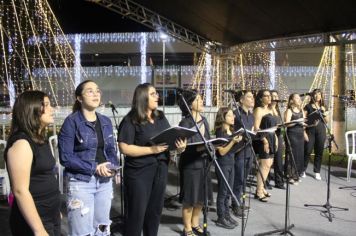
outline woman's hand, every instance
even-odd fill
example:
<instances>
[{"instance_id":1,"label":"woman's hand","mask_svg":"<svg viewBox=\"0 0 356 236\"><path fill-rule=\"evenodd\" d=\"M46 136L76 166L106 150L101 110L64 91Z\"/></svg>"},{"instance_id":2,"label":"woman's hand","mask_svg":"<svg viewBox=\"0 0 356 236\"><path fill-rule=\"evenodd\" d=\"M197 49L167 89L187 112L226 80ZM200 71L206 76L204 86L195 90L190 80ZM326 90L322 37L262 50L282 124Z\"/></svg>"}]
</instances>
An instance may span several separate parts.
<instances>
[{"instance_id":1,"label":"woman's hand","mask_svg":"<svg viewBox=\"0 0 356 236\"><path fill-rule=\"evenodd\" d=\"M307 142L309 142L309 138L306 132L304 132L304 140Z\"/></svg>"},{"instance_id":2,"label":"woman's hand","mask_svg":"<svg viewBox=\"0 0 356 236\"><path fill-rule=\"evenodd\" d=\"M168 149L168 145L164 144L162 144L153 146L150 147L153 154L158 154L163 152L167 150Z\"/></svg>"},{"instance_id":3,"label":"woman's hand","mask_svg":"<svg viewBox=\"0 0 356 236\"><path fill-rule=\"evenodd\" d=\"M187 144L187 139L185 138L186 139L181 140L183 139L177 139L175 143L177 150L177 151L179 154L185 151Z\"/></svg>"},{"instance_id":4,"label":"woman's hand","mask_svg":"<svg viewBox=\"0 0 356 236\"><path fill-rule=\"evenodd\" d=\"M263 141L264 148L264 152L268 154L270 152L269 145L268 141Z\"/></svg>"},{"instance_id":5,"label":"woman's hand","mask_svg":"<svg viewBox=\"0 0 356 236\"><path fill-rule=\"evenodd\" d=\"M234 137L233 138L232 140L234 143L235 144L241 141L242 140L242 136L240 135L238 135Z\"/></svg>"},{"instance_id":6,"label":"woman's hand","mask_svg":"<svg viewBox=\"0 0 356 236\"><path fill-rule=\"evenodd\" d=\"M100 176L105 177L110 177L114 174L107 166L111 163L109 162L105 162L103 163L102 163L98 165L97 165L96 169L96 173Z\"/></svg>"}]
</instances>

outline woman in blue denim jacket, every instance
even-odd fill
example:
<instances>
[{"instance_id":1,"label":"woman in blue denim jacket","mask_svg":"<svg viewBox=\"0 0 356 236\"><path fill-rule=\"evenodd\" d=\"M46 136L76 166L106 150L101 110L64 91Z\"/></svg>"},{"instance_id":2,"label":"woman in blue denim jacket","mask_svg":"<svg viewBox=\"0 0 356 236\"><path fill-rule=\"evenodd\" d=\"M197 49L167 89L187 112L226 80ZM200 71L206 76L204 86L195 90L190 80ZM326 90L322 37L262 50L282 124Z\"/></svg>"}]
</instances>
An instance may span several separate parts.
<instances>
[{"instance_id":1,"label":"woman in blue denim jacket","mask_svg":"<svg viewBox=\"0 0 356 236\"><path fill-rule=\"evenodd\" d=\"M109 118L100 114L95 111L100 104L101 96L101 92L96 83L87 79L77 86L75 93L76 101L73 107L73 113L66 118L63 124L58 138L59 152L61 164L65 167L65 174L68 178L68 193L67 200L68 220L69 230L68 234L73 236L80 235L110 235L110 226L111 222L109 216L113 191L111 178L114 174L113 166L118 166L116 146L113 135L113 129L112 124Z\"/></svg>"}]
</instances>

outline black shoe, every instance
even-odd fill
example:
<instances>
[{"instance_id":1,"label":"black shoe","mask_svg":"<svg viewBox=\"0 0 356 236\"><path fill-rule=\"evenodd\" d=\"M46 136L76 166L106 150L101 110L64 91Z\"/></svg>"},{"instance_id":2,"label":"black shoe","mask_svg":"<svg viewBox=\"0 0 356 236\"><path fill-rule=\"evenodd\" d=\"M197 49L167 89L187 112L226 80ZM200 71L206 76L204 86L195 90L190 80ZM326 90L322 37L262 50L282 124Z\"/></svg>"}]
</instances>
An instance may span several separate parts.
<instances>
[{"instance_id":1,"label":"black shoe","mask_svg":"<svg viewBox=\"0 0 356 236\"><path fill-rule=\"evenodd\" d=\"M200 236L205 236L203 230L203 228L199 225L196 227L192 227L192 230L195 235ZM208 230L206 236L210 236L210 232Z\"/></svg>"},{"instance_id":2,"label":"black shoe","mask_svg":"<svg viewBox=\"0 0 356 236\"><path fill-rule=\"evenodd\" d=\"M193 231L185 231L184 229L181 235L184 236L197 236L196 233L195 235Z\"/></svg>"},{"instance_id":3,"label":"black shoe","mask_svg":"<svg viewBox=\"0 0 356 236\"><path fill-rule=\"evenodd\" d=\"M238 222L229 215L228 214L225 218L230 224L236 227L237 225L238 227Z\"/></svg>"},{"instance_id":4,"label":"black shoe","mask_svg":"<svg viewBox=\"0 0 356 236\"><path fill-rule=\"evenodd\" d=\"M272 185L268 182L266 182L266 188L270 190L274 189L273 188Z\"/></svg>"},{"instance_id":5,"label":"black shoe","mask_svg":"<svg viewBox=\"0 0 356 236\"><path fill-rule=\"evenodd\" d=\"M275 189L276 188L284 190L286 189L284 185L282 184L277 184L279 185L275 185Z\"/></svg>"},{"instance_id":6,"label":"black shoe","mask_svg":"<svg viewBox=\"0 0 356 236\"><path fill-rule=\"evenodd\" d=\"M232 229L236 227L236 226L231 224L226 218L221 217L220 216L216 222L216 225L223 228L228 229Z\"/></svg>"},{"instance_id":7,"label":"black shoe","mask_svg":"<svg viewBox=\"0 0 356 236\"><path fill-rule=\"evenodd\" d=\"M203 230L203 228L199 225L196 227L192 227L192 229L193 233L197 236L205 236ZM210 236L211 235L209 231L207 231L206 236Z\"/></svg>"},{"instance_id":8,"label":"black shoe","mask_svg":"<svg viewBox=\"0 0 356 236\"><path fill-rule=\"evenodd\" d=\"M232 210L234 216L241 218L244 214L244 213L243 209L239 206L235 207L233 207Z\"/></svg>"}]
</instances>

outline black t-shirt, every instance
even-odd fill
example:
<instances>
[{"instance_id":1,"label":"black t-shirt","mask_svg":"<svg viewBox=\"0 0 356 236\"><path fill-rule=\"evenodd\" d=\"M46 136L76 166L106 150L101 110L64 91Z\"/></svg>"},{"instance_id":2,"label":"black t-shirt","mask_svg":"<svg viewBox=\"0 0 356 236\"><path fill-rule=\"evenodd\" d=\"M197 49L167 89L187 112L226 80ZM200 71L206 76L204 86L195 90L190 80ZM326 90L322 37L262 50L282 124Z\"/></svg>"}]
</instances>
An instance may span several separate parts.
<instances>
[{"instance_id":1,"label":"black t-shirt","mask_svg":"<svg viewBox=\"0 0 356 236\"><path fill-rule=\"evenodd\" d=\"M41 144L34 143L29 136L22 132L12 135L8 140L6 148L4 153L5 161L7 161L7 154L8 150L17 140L24 139L28 141L31 147L33 154L33 159L31 168L30 177L29 190L35 202L55 195L59 194L59 188L57 180L55 176L55 160L53 156L48 142Z\"/></svg>"},{"instance_id":2,"label":"black t-shirt","mask_svg":"<svg viewBox=\"0 0 356 236\"><path fill-rule=\"evenodd\" d=\"M169 123L165 116L162 113L161 117L157 117L154 119L154 123L147 122L143 124L134 124L131 119L128 115L124 117L123 121L121 122L120 127L118 138L118 142L122 142L129 145L146 146L152 146L153 144L149 139L158 134L162 131L170 127ZM163 153L147 155L138 157L134 157L126 156L125 161L125 166L136 167L141 167L155 163L159 160L168 160L168 152L163 152Z\"/></svg>"},{"instance_id":3,"label":"black t-shirt","mask_svg":"<svg viewBox=\"0 0 356 236\"><path fill-rule=\"evenodd\" d=\"M247 113L240 107L238 108L240 112L239 113L236 109L234 112L235 116L234 128L236 131L243 127L241 121L242 118L242 122L244 123L246 129L251 131L254 125L254 118L253 114L249 111ZM241 150L237 153L236 154L236 158L244 158L244 155L246 155L246 157L252 157L252 150L250 145L246 146L246 147L244 150L243 148L245 144L244 141L242 141L237 144L239 150ZM240 115L241 113L241 119L240 118Z\"/></svg>"},{"instance_id":4,"label":"black t-shirt","mask_svg":"<svg viewBox=\"0 0 356 236\"><path fill-rule=\"evenodd\" d=\"M217 160L220 165L233 165L234 163L234 159L235 153L237 150L237 144L235 144L228 152L228 153L223 156L220 155L218 151L216 151L217 155ZM227 133L222 131L222 129L218 129L217 131L216 129L216 137L219 138L224 138L228 139L231 137Z\"/></svg>"},{"instance_id":5,"label":"black t-shirt","mask_svg":"<svg viewBox=\"0 0 356 236\"><path fill-rule=\"evenodd\" d=\"M106 162L106 159L104 153L104 141L101 126L100 120L97 117L96 121L92 122L90 122L94 125L98 142L97 147L96 158L96 162L99 164Z\"/></svg>"}]
</instances>

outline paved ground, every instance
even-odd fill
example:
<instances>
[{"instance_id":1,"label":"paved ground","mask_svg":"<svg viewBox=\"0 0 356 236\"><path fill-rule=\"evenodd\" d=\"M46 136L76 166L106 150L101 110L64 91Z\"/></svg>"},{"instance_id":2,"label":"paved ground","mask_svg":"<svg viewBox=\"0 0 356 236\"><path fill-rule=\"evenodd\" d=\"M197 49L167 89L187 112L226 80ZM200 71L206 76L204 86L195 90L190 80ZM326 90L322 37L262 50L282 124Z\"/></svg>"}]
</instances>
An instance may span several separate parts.
<instances>
[{"instance_id":1,"label":"paved ground","mask_svg":"<svg viewBox=\"0 0 356 236\"><path fill-rule=\"evenodd\" d=\"M331 223L321 211L325 208L317 207L304 207L304 204L325 204L327 192L326 175L326 167L322 166L322 181L316 181L311 174L311 166L309 166L309 170L305 179L297 186L291 185L290 195L289 222L296 226L290 230L295 235L311 235L336 236L340 235L351 236L356 235L356 188L346 189L339 189L339 187L348 186L356 186L356 172L353 173L353 177L349 183L345 181L346 177L346 173L345 169L335 167L331 169L331 183L330 202L332 206L349 208L349 211L342 211L332 208L332 221ZM268 203L263 203L253 199L252 194L249 194L251 198L247 200L251 207L245 227L244 235L251 235L277 229L284 227L285 211L285 195L286 191L274 188L269 192L273 195ZM159 234L163 236L178 235L182 231L181 209L176 201L167 202L167 206L163 212ZM214 222L217 219L215 207L210 209L208 216L208 229L212 235L225 235L223 236L241 235L241 220L239 219L240 226L232 230L228 230L217 227ZM113 202L112 215L113 222L112 229L112 235L120 235L121 228L117 217L120 213L120 193L117 188L116 194ZM8 227L8 217L9 209L3 200L0 205L0 235L6 236L10 235ZM176 170L173 166L170 168L169 181L169 186L167 186L167 196L171 196L177 194L177 179ZM64 217L62 224L62 229L63 235L66 235L66 217ZM255 192L255 186L247 190L251 193ZM213 179L214 187L216 190L216 180Z\"/></svg>"}]
</instances>

